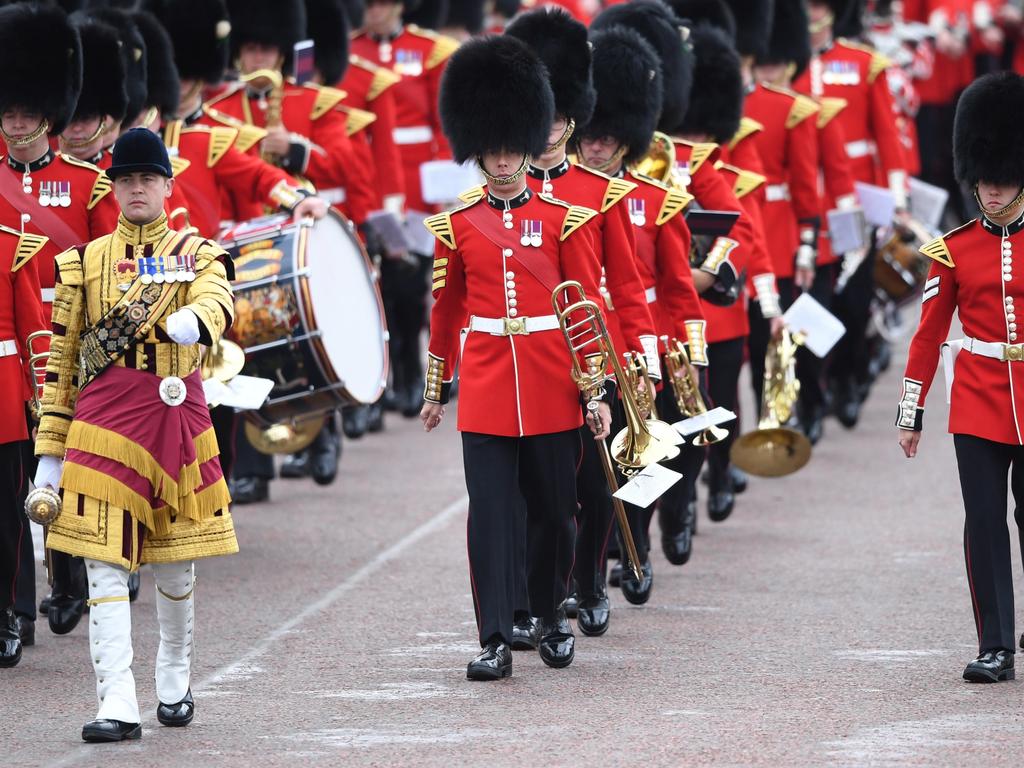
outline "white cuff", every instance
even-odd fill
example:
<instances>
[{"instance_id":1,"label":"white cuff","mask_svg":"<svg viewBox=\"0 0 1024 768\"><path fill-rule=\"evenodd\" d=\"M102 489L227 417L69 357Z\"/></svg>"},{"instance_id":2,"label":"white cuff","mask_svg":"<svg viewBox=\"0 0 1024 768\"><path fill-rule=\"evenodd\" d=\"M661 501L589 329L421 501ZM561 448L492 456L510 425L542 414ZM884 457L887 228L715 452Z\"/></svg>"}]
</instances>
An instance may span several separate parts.
<instances>
[{"instance_id":1,"label":"white cuff","mask_svg":"<svg viewBox=\"0 0 1024 768\"><path fill-rule=\"evenodd\" d=\"M768 319L781 316L782 314L778 293L775 284L775 276L771 273L760 274L752 278L754 284L757 300L760 306L762 316Z\"/></svg>"}]
</instances>

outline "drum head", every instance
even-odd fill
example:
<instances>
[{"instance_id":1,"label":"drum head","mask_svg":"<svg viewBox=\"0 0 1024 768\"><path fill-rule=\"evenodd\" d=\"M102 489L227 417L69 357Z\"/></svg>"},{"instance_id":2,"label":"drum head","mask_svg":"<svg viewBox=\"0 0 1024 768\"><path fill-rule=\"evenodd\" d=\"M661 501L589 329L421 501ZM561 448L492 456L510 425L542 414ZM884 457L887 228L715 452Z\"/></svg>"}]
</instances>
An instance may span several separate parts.
<instances>
[{"instance_id":1,"label":"drum head","mask_svg":"<svg viewBox=\"0 0 1024 768\"><path fill-rule=\"evenodd\" d=\"M319 339L328 362L351 397L359 403L373 403L380 397L386 384L388 360L386 327L378 287L363 249L343 218L333 211L315 224L309 233L306 254L311 311L321 335Z\"/></svg>"}]
</instances>

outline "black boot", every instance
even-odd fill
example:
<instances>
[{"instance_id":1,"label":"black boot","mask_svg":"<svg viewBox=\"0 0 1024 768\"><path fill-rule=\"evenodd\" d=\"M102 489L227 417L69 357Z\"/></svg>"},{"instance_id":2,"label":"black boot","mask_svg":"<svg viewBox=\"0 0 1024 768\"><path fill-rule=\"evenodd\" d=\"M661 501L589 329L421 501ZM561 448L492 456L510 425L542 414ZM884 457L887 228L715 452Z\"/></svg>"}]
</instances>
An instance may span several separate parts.
<instances>
[{"instance_id":1,"label":"black boot","mask_svg":"<svg viewBox=\"0 0 1024 768\"><path fill-rule=\"evenodd\" d=\"M308 477L310 473L310 454L308 448L290 455L282 462L280 469L280 477L288 479L295 479Z\"/></svg>"},{"instance_id":2,"label":"black boot","mask_svg":"<svg viewBox=\"0 0 1024 768\"><path fill-rule=\"evenodd\" d=\"M479 653L467 666L467 679L477 681L492 681L510 677L512 673L512 654L510 646L498 639L494 639L486 644Z\"/></svg>"},{"instance_id":3,"label":"black boot","mask_svg":"<svg viewBox=\"0 0 1024 768\"><path fill-rule=\"evenodd\" d=\"M337 475L341 452L341 435L334 428L332 423L322 429L310 449L311 461L311 474L315 482L319 485L330 485L335 479Z\"/></svg>"},{"instance_id":4,"label":"black boot","mask_svg":"<svg viewBox=\"0 0 1024 768\"><path fill-rule=\"evenodd\" d=\"M423 405L423 393L424 389L422 381L416 381L405 391L405 399L402 405L402 415L406 418L414 418L418 417Z\"/></svg>"},{"instance_id":5,"label":"black boot","mask_svg":"<svg viewBox=\"0 0 1024 768\"><path fill-rule=\"evenodd\" d=\"M837 383L833 403L833 408L837 419L845 428L852 429L858 424L861 407L861 394L856 381L852 377Z\"/></svg>"},{"instance_id":6,"label":"black boot","mask_svg":"<svg viewBox=\"0 0 1024 768\"><path fill-rule=\"evenodd\" d=\"M588 636L601 636L607 631L610 621L610 602L604 589L598 594L591 596L582 596L579 600L578 607L577 624L581 632Z\"/></svg>"},{"instance_id":7,"label":"black boot","mask_svg":"<svg viewBox=\"0 0 1024 768\"><path fill-rule=\"evenodd\" d=\"M576 591L575 590L568 595L562 605L563 610L565 610L567 617L571 619L577 618L579 599Z\"/></svg>"},{"instance_id":8,"label":"black boot","mask_svg":"<svg viewBox=\"0 0 1024 768\"><path fill-rule=\"evenodd\" d=\"M558 610L555 616L541 619L539 629L538 651L544 663L552 668L562 668L570 665L574 658L574 644L575 638L568 620L563 610Z\"/></svg>"},{"instance_id":9,"label":"black boot","mask_svg":"<svg viewBox=\"0 0 1024 768\"><path fill-rule=\"evenodd\" d=\"M367 430L371 433L378 433L384 430L384 411L383 400L381 399L368 407L368 419Z\"/></svg>"},{"instance_id":10,"label":"black boot","mask_svg":"<svg viewBox=\"0 0 1024 768\"><path fill-rule=\"evenodd\" d=\"M963 673L963 678L969 682L982 683L991 683L1015 679L1014 662L1014 652L1007 650L999 650L982 653L973 661L968 664Z\"/></svg>"},{"instance_id":11,"label":"black boot","mask_svg":"<svg viewBox=\"0 0 1024 768\"><path fill-rule=\"evenodd\" d=\"M172 704L159 703L156 714L159 722L165 726L174 727L180 727L188 725L193 720L195 708L194 701L190 690L188 690L184 698L179 702Z\"/></svg>"},{"instance_id":12,"label":"black boot","mask_svg":"<svg viewBox=\"0 0 1024 768\"><path fill-rule=\"evenodd\" d=\"M19 619L11 607L0 612L0 668L9 668L18 664L22 655L21 624Z\"/></svg>"},{"instance_id":13,"label":"black boot","mask_svg":"<svg viewBox=\"0 0 1024 768\"><path fill-rule=\"evenodd\" d=\"M653 568L649 558L640 566L641 576L639 581L634 576L631 568L624 568L621 583L621 590L629 603L636 605L642 605L648 601L653 587Z\"/></svg>"},{"instance_id":14,"label":"black boot","mask_svg":"<svg viewBox=\"0 0 1024 768\"><path fill-rule=\"evenodd\" d=\"M369 406L361 405L357 406L349 406L342 409L342 427L344 436L350 439L357 439L362 437L369 429Z\"/></svg>"},{"instance_id":15,"label":"black boot","mask_svg":"<svg viewBox=\"0 0 1024 768\"><path fill-rule=\"evenodd\" d=\"M22 647L29 647L35 645L35 619L22 615L17 615L19 623L19 631Z\"/></svg>"},{"instance_id":16,"label":"black boot","mask_svg":"<svg viewBox=\"0 0 1024 768\"><path fill-rule=\"evenodd\" d=\"M801 428L804 433L812 445L816 445L820 440L823 435L823 409L819 406L807 406L804 410L801 419Z\"/></svg>"},{"instance_id":17,"label":"black boot","mask_svg":"<svg viewBox=\"0 0 1024 768\"><path fill-rule=\"evenodd\" d=\"M139 594L141 587L141 576L139 571L135 571L129 574L128 580L129 602L135 602Z\"/></svg>"},{"instance_id":18,"label":"black boot","mask_svg":"<svg viewBox=\"0 0 1024 768\"><path fill-rule=\"evenodd\" d=\"M735 502L735 495L731 476L726 468L722 470L712 468L709 474L709 492L707 508L709 518L714 522L721 522L727 519L732 513Z\"/></svg>"},{"instance_id":19,"label":"black boot","mask_svg":"<svg viewBox=\"0 0 1024 768\"><path fill-rule=\"evenodd\" d=\"M521 614L517 613L514 618L513 629L513 633L511 646L513 650L536 650L537 646L537 624L535 619L528 614Z\"/></svg>"},{"instance_id":20,"label":"black boot","mask_svg":"<svg viewBox=\"0 0 1024 768\"><path fill-rule=\"evenodd\" d=\"M231 492L232 502L239 505L266 502L269 498L269 481L262 477L238 477L231 483Z\"/></svg>"},{"instance_id":21,"label":"black boot","mask_svg":"<svg viewBox=\"0 0 1024 768\"><path fill-rule=\"evenodd\" d=\"M676 509L668 509L666 504L661 504L658 509L659 525L661 532L661 545L667 560L674 565L683 565L689 560L692 547L692 540L691 531L686 519L688 512L684 507L682 519Z\"/></svg>"},{"instance_id":22,"label":"black boot","mask_svg":"<svg viewBox=\"0 0 1024 768\"><path fill-rule=\"evenodd\" d=\"M82 740L92 743L117 742L127 740L137 740L141 738L142 729L140 723L128 723L116 720L101 719L88 722L82 729Z\"/></svg>"},{"instance_id":23,"label":"black boot","mask_svg":"<svg viewBox=\"0 0 1024 768\"><path fill-rule=\"evenodd\" d=\"M729 464L728 469L729 474L732 480L734 493L738 495L744 493L748 487L749 477L745 472L734 465Z\"/></svg>"},{"instance_id":24,"label":"black boot","mask_svg":"<svg viewBox=\"0 0 1024 768\"><path fill-rule=\"evenodd\" d=\"M61 635L69 633L77 626L84 612L87 598L87 580L83 558L71 556L61 552L52 552L51 557L53 572L53 587L47 616L50 630L55 634Z\"/></svg>"}]
</instances>

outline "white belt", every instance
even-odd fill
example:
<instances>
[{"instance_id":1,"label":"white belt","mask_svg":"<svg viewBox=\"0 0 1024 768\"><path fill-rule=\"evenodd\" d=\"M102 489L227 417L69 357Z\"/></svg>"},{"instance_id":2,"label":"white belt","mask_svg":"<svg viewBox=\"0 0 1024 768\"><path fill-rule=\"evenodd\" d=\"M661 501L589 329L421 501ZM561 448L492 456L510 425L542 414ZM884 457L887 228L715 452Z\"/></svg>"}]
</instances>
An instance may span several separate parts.
<instances>
[{"instance_id":1,"label":"white belt","mask_svg":"<svg viewBox=\"0 0 1024 768\"><path fill-rule=\"evenodd\" d=\"M422 144L432 141L434 134L431 126L415 126L411 127L398 127L393 130L393 139L395 144L402 145Z\"/></svg>"},{"instance_id":2,"label":"white belt","mask_svg":"<svg viewBox=\"0 0 1024 768\"><path fill-rule=\"evenodd\" d=\"M656 287L651 287L645 290L645 297L648 304L655 302L657 300L657 296Z\"/></svg>"},{"instance_id":3,"label":"white belt","mask_svg":"<svg viewBox=\"0 0 1024 768\"><path fill-rule=\"evenodd\" d=\"M941 356L945 378L947 404L951 399L951 392L955 371L954 366L956 357L962 349L974 355L986 357L1004 362L1024 362L1024 344L1014 344L999 342L985 342L965 336L963 339L947 341L941 345Z\"/></svg>"},{"instance_id":4,"label":"white belt","mask_svg":"<svg viewBox=\"0 0 1024 768\"><path fill-rule=\"evenodd\" d=\"M469 330L475 332L482 332L497 336L526 335L530 333L558 329L559 325L557 316L552 315L537 317L489 318L475 316L470 317Z\"/></svg>"},{"instance_id":5,"label":"white belt","mask_svg":"<svg viewBox=\"0 0 1024 768\"><path fill-rule=\"evenodd\" d=\"M41 288L41 298L43 303L53 303L55 299L55 288Z\"/></svg>"},{"instance_id":6,"label":"white belt","mask_svg":"<svg viewBox=\"0 0 1024 768\"><path fill-rule=\"evenodd\" d=\"M847 154L851 159L856 159L868 156L873 156L876 152L876 145L873 141L867 140L860 140L858 141L848 142L845 146Z\"/></svg>"},{"instance_id":7,"label":"white belt","mask_svg":"<svg viewBox=\"0 0 1024 768\"><path fill-rule=\"evenodd\" d=\"M766 201L771 202L786 201L790 200L790 192L788 183L766 185Z\"/></svg>"},{"instance_id":8,"label":"white belt","mask_svg":"<svg viewBox=\"0 0 1024 768\"><path fill-rule=\"evenodd\" d=\"M0 358L11 356L18 354L18 346L16 340L2 340L0 343Z\"/></svg>"},{"instance_id":9,"label":"white belt","mask_svg":"<svg viewBox=\"0 0 1024 768\"><path fill-rule=\"evenodd\" d=\"M338 205L346 202L347 198L346 188L342 187L335 187L337 188L319 189L316 195L321 198L325 202L330 205Z\"/></svg>"}]
</instances>

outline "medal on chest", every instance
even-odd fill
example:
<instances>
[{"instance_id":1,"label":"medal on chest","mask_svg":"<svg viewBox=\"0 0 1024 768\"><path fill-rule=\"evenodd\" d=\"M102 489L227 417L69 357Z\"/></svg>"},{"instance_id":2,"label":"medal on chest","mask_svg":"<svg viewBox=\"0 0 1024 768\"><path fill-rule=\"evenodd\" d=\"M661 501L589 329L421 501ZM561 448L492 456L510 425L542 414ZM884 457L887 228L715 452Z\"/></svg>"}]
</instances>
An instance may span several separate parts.
<instances>
[{"instance_id":1,"label":"medal on chest","mask_svg":"<svg viewBox=\"0 0 1024 768\"><path fill-rule=\"evenodd\" d=\"M860 72L856 62L850 61L833 60L825 62L821 76L822 82L827 85L850 86L857 86L860 82Z\"/></svg>"},{"instance_id":2,"label":"medal on chest","mask_svg":"<svg viewBox=\"0 0 1024 768\"><path fill-rule=\"evenodd\" d=\"M395 63L393 68L396 73L405 76L415 77L421 75L423 71L423 60L422 55L418 50L398 49L395 53Z\"/></svg>"},{"instance_id":3,"label":"medal on chest","mask_svg":"<svg viewBox=\"0 0 1024 768\"><path fill-rule=\"evenodd\" d=\"M138 259L138 266L141 281L146 285L154 283L158 284L180 282L191 282L195 280L195 257L186 255L168 255L160 256L142 257Z\"/></svg>"},{"instance_id":4,"label":"medal on chest","mask_svg":"<svg viewBox=\"0 0 1024 768\"><path fill-rule=\"evenodd\" d=\"M685 160L684 161L680 161L675 164L675 175L684 188L688 188L691 182L691 177L689 169L689 162Z\"/></svg>"},{"instance_id":5,"label":"medal on chest","mask_svg":"<svg viewBox=\"0 0 1024 768\"><path fill-rule=\"evenodd\" d=\"M627 198L630 219L634 226L642 228L646 225L647 221L645 203L643 199Z\"/></svg>"},{"instance_id":6,"label":"medal on chest","mask_svg":"<svg viewBox=\"0 0 1024 768\"><path fill-rule=\"evenodd\" d=\"M40 182L38 192L38 201L40 206L45 207L70 207L71 203L71 183L68 181L55 181L51 182ZM31 194L31 186L26 186L26 193Z\"/></svg>"},{"instance_id":7,"label":"medal on chest","mask_svg":"<svg viewBox=\"0 0 1024 768\"><path fill-rule=\"evenodd\" d=\"M542 221L525 219L521 223L521 235L520 242L522 246L539 248L543 244L542 227Z\"/></svg>"}]
</instances>

